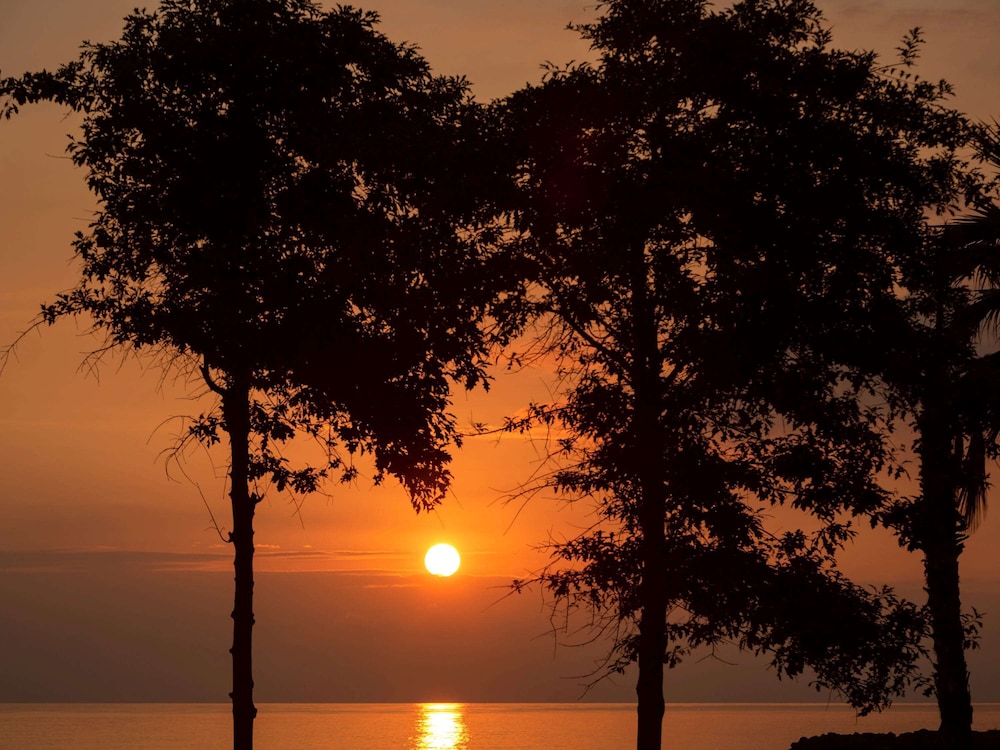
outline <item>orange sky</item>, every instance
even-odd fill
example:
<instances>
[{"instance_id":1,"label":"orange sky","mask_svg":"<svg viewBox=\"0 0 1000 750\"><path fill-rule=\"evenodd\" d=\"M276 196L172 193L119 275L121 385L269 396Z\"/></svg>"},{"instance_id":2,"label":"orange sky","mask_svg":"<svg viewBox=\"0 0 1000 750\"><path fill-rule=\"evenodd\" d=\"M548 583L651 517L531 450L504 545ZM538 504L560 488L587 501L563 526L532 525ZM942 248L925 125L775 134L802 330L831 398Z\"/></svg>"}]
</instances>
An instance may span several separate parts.
<instances>
[{"instance_id":1,"label":"orange sky","mask_svg":"<svg viewBox=\"0 0 1000 750\"><path fill-rule=\"evenodd\" d=\"M193 452L184 463L188 478L162 460L178 427L169 419L196 411L199 387L162 379L135 361L105 363L96 379L77 370L93 340L66 323L24 339L0 381L0 660L0 699L225 699L228 688L230 551L210 529L206 502L224 526L228 515L222 456ZM437 513L415 517L398 487L330 487L330 497L309 497L299 513L284 496L272 496L258 509L257 684L261 700L573 700L601 648L554 653L544 606L536 594L502 601L505 583L544 562L530 547L588 523L586 509L561 509L547 497L508 506L501 499L529 475L539 452L521 441L478 438L456 456L454 495ZM75 283L69 242L74 231L85 228L93 203L63 150L74 121L56 107L42 106L0 126L0 344L12 341L53 293ZM438 72L466 74L484 101L538 79L540 62L582 59L588 50L564 25L590 17L594 5L580 0L380 0L384 31L395 39L417 42ZM958 88L955 105L982 119L1000 115L1000 63L994 41L1000 29L1000 5L993 0L959 0L947 5L926 0L821 1L831 20L839 47L875 47L889 56L906 28L923 25L928 40L919 70L928 77L950 79ZM109 41L136 0L0 0L0 74L13 74L70 60L80 40ZM775 681L743 657L741 669L704 663L667 677L670 698L693 700L807 699L816 694ZM967 602L1000 613L1000 514L994 512L970 543L963 563ZM494 422L528 398L546 396L546 373L530 370L514 376L499 375L492 394L458 395L454 409L460 420ZM847 570L864 580L899 583L915 594L920 564L883 536L868 535L846 557ZM973 656L974 685L980 700L1000 700L997 626L987 621L985 649ZM422 572L422 553L436 541L451 541L463 552L463 570L454 580L433 580ZM630 700L630 679L600 687L591 697Z\"/></svg>"}]
</instances>

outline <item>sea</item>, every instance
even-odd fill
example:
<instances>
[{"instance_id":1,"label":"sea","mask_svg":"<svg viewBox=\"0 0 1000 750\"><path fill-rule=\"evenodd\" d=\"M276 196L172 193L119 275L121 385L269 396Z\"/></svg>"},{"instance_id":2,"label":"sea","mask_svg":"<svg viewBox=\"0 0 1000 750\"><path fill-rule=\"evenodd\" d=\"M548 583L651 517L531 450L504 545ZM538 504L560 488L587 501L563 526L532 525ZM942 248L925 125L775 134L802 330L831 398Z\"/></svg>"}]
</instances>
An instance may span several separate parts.
<instances>
[{"instance_id":1,"label":"sea","mask_svg":"<svg viewBox=\"0 0 1000 750\"><path fill-rule=\"evenodd\" d=\"M555 703L426 703L422 704L261 704L255 726L256 750L600 750L630 750L634 747L635 709L633 704ZM229 704L117 704L0 704L0 748L10 750L225 750L231 746L231 717ZM930 704L897 704L885 713L859 718L849 707L838 704L669 704L664 718L664 750L785 750L800 737L833 732L903 732L937 726L936 708ZM1000 729L1000 704L977 704L975 729Z\"/></svg>"}]
</instances>

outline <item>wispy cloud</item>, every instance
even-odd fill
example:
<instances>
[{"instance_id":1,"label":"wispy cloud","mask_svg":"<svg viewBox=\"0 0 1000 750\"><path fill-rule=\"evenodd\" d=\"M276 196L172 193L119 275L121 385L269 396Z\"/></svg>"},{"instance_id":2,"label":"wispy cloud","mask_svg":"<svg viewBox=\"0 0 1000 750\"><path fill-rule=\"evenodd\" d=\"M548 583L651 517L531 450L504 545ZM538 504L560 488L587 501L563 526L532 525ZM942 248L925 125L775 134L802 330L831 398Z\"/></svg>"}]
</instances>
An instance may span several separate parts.
<instances>
[{"instance_id":1,"label":"wispy cloud","mask_svg":"<svg viewBox=\"0 0 1000 750\"><path fill-rule=\"evenodd\" d=\"M226 545L216 545L209 551L168 552L160 551L146 551L97 547L19 551L0 551L0 572L61 572L110 569L114 568L151 571L200 571L226 570L232 567L232 550ZM408 560L412 555L392 550L323 550L311 548L295 550L283 549L275 545L259 545L255 551L259 570L268 571L273 564L283 571L306 570L323 570L359 573L391 572L399 565L380 568L370 565L377 561L388 563ZM358 561L367 561L366 570L361 571L356 568Z\"/></svg>"}]
</instances>

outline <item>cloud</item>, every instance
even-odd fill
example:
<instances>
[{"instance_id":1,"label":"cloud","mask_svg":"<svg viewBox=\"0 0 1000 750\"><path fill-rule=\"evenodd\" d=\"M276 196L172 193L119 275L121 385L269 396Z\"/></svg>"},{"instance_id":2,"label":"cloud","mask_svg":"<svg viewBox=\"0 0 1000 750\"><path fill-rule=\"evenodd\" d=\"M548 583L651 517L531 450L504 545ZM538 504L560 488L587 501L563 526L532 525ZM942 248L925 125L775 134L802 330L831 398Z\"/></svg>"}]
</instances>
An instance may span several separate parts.
<instances>
[{"instance_id":1,"label":"cloud","mask_svg":"<svg viewBox=\"0 0 1000 750\"><path fill-rule=\"evenodd\" d=\"M203 552L183 553L156 552L100 548L34 550L28 551L0 551L0 572L61 572L113 568L142 569L147 570L160 567L185 567L195 565L203 565L229 559L228 554Z\"/></svg>"},{"instance_id":2,"label":"cloud","mask_svg":"<svg viewBox=\"0 0 1000 750\"><path fill-rule=\"evenodd\" d=\"M214 545L211 551L170 552L133 550L98 547L20 551L0 551L0 572L23 572L50 573L93 570L126 569L136 571L208 571L229 570L232 565L232 550L226 545ZM362 571L352 566L359 560L392 562L409 559L411 555L391 550L283 550L277 545L257 545L255 556L258 570L267 571L274 563L281 566L276 572L296 572L302 570L373 574L393 572L383 568L368 568ZM304 563L301 567L282 565L296 562Z\"/></svg>"}]
</instances>

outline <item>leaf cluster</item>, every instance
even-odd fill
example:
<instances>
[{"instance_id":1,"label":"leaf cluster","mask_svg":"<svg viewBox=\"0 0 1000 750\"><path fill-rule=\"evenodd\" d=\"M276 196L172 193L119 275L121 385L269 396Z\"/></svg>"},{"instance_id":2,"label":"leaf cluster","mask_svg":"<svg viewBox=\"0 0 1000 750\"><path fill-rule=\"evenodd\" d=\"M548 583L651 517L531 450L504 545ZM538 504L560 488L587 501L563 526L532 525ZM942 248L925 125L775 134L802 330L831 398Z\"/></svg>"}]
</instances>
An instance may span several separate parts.
<instances>
[{"instance_id":1,"label":"leaf cluster","mask_svg":"<svg viewBox=\"0 0 1000 750\"><path fill-rule=\"evenodd\" d=\"M262 448L288 440L292 427L329 426L328 440L348 451L374 454L377 480L388 474L401 478L418 508L438 502L448 483L448 444L459 436L447 408L452 382L468 387L486 383L485 363L491 343L481 332L504 274L494 251L499 234L481 199L484 114L470 99L464 79L434 76L414 47L392 43L376 29L377 15L342 6L328 12L308 0L203 1L166 0L154 11L134 11L116 43L84 45L79 58L54 72L33 73L1 82L0 99L8 116L26 103L51 99L83 114L82 132L68 148L99 202L95 219L73 243L83 271L80 284L42 309L45 322L79 315L90 319L112 347L161 352L202 369L211 388L222 391L244 380L269 405L253 421ZM209 420L194 435L211 440L218 423ZM506 329L495 326L495 339L502 342Z\"/></svg>"},{"instance_id":2,"label":"leaf cluster","mask_svg":"<svg viewBox=\"0 0 1000 750\"><path fill-rule=\"evenodd\" d=\"M553 565L536 578L569 613L588 609L598 629L613 633L615 670L634 660L642 575L651 563L643 538L663 526L670 606L685 616L666 623L672 644L666 658L671 665L694 647L724 639L771 654L780 673L797 674L810 665L820 685L840 689L861 711L873 710L918 680L915 668L926 626L919 610L884 591L865 591L842 578L832 565L835 552L854 534L845 514L876 518L895 501L881 480L900 471L889 437L901 405L883 389L885 372L906 366L892 357L912 340L913 301L906 284L919 285L936 231L928 221L972 200L982 183L961 155L976 129L944 103L950 90L881 66L873 53L835 49L818 8L810 1L746 0L717 11L700 1L610 0L598 21L578 28L600 56L599 63L550 70L546 80L509 98L504 129L514 160L516 252L534 272L534 311L565 388L564 402L535 408L527 417L545 415L559 432L551 471L538 481L570 498L592 497L601 519L577 539L552 543ZM815 536L770 537L761 510L784 502L808 511L822 523ZM828 605L842 608L849 623L840 633L819 625ZM809 611L796 612L796 601L809 601Z\"/></svg>"}]
</instances>

